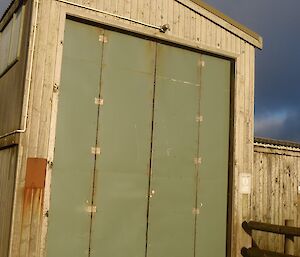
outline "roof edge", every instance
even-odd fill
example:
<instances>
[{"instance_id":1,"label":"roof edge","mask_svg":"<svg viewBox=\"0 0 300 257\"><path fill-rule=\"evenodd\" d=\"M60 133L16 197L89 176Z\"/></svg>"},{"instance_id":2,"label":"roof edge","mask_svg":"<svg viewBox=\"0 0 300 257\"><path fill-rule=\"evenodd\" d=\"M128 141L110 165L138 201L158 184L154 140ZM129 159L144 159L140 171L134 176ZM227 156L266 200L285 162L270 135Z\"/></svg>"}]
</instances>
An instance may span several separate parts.
<instances>
[{"instance_id":1,"label":"roof edge","mask_svg":"<svg viewBox=\"0 0 300 257\"><path fill-rule=\"evenodd\" d=\"M212 13L218 17L224 20L233 26L237 28L245 33L250 36L258 42L259 43L255 46L261 49L263 48L263 38L258 34L244 25L231 18L215 8L201 0L189 0L192 2L203 8L208 11Z\"/></svg>"},{"instance_id":2,"label":"roof edge","mask_svg":"<svg viewBox=\"0 0 300 257\"><path fill-rule=\"evenodd\" d=\"M254 139L254 143L259 144L268 145L279 146L292 148L296 148L300 149L300 143L289 141L284 140L280 140L269 138L255 137Z\"/></svg>"},{"instance_id":3,"label":"roof edge","mask_svg":"<svg viewBox=\"0 0 300 257\"><path fill-rule=\"evenodd\" d=\"M27 1L25 0L12 0L9 5L3 14L1 18L0 16L0 31L4 30L3 29L9 21L18 8L25 2Z\"/></svg>"}]
</instances>

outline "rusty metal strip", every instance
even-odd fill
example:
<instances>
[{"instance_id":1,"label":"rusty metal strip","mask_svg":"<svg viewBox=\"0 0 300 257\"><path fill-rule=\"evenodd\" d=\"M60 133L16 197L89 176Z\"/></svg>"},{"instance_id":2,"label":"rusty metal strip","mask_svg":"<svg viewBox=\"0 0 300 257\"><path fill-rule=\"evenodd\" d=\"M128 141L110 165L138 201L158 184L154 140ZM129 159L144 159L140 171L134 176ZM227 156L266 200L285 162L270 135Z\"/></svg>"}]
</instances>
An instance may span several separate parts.
<instances>
[{"instance_id":1,"label":"rusty metal strip","mask_svg":"<svg viewBox=\"0 0 300 257\"><path fill-rule=\"evenodd\" d=\"M47 167L47 160L42 158L28 158L27 161L26 177L25 182L25 188L30 189L38 188L42 189L45 188L46 169Z\"/></svg>"},{"instance_id":2,"label":"rusty metal strip","mask_svg":"<svg viewBox=\"0 0 300 257\"><path fill-rule=\"evenodd\" d=\"M16 134L13 134L3 138L0 138L0 150L6 148L11 147L15 145L18 145L19 144L19 140L20 136L18 133L14 133Z\"/></svg>"}]
</instances>

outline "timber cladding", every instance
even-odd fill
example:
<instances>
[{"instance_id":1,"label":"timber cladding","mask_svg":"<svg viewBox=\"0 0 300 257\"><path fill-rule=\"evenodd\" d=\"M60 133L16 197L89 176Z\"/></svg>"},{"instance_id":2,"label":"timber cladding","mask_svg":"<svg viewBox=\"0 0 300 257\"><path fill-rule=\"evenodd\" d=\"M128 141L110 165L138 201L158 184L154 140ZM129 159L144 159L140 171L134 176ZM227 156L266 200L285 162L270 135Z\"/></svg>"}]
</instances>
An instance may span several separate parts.
<instances>
[{"instance_id":1,"label":"timber cladding","mask_svg":"<svg viewBox=\"0 0 300 257\"><path fill-rule=\"evenodd\" d=\"M10 236L10 229L12 217L12 212L14 195L15 183L15 179L16 173L15 175L17 160L17 153L18 147L14 146L9 148L3 149L0 152L0 187L1 191L0 196L0 251L0 257L7 257L9 252Z\"/></svg>"},{"instance_id":2,"label":"timber cladding","mask_svg":"<svg viewBox=\"0 0 300 257\"><path fill-rule=\"evenodd\" d=\"M20 33L18 42L11 42L10 38L1 41L2 48L7 50L1 53L8 55L10 51L9 48L15 48L15 59L11 60L12 62L7 64L3 64L4 57L1 55L1 64L6 66L1 70L0 79L0 137L5 134L19 129L21 124L22 109L24 94L25 74L26 70L28 46L31 18L31 1L16 1L17 4L13 4L11 7L14 12L8 11L1 21L0 26L1 32L5 31L7 26L14 26L18 27ZM17 18L18 15L18 24L11 21ZM14 34L19 34L12 32L11 38L14 39Z\"/></svg>"},{"instance_id":3,"label":"timber cladding","mask_svg":"<svg viewBox=\"0 0 300 257\"><path fill-rule=\"evenodd\" d=\"M279 225L285 225L285 220L294 220L294 226L300 227L300 193L299 189L300 181L300 148L294 145L288 146L286 144L282 145L274 144L274 141L265 143L261 140L254 146L254 161L253 186L253 190L251 198L251 219L256 221ZM254 238L260 248L278 252L283 252L284 246L284 236L260 232L254 232ZM295 248L295 255L300 256L300 243L297 237Z\"/></svg>"}]
</instances>

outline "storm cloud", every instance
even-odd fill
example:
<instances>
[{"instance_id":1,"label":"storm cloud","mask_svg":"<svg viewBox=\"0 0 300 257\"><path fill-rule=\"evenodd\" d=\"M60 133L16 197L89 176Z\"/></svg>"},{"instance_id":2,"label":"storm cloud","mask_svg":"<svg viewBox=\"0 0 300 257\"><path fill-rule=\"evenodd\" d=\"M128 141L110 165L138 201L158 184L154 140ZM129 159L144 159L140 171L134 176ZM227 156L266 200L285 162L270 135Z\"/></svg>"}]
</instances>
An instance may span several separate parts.
<instances>
[{"instance_id":1,"label":"storm cloud","mask_svg":"<svg viewBox=\"0 0 300 257\"><path fill-rule=\"evenodd\" d=\"M256 135L260 135L264 137L267 136L274 139L283 139L291 141L295 141L300 142L300 119L299 115L300 111L294 108L285 110L282 109L278 112L274 111L270 112L266 112L262 114L258 117L256 117L256 121L255 128Z\"/></svg>"}]
</instances>

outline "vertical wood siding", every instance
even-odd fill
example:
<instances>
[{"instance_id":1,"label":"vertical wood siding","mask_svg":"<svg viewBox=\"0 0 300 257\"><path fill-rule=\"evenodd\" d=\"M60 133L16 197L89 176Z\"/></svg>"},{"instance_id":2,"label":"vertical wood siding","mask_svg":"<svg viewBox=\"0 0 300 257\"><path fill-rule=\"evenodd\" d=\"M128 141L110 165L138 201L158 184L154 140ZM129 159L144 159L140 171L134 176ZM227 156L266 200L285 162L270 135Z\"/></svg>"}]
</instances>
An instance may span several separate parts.
<instances>
[{"instance_id":1,"label":"vertical wood siding","mask_svg":"<svg viewBox=\"0 0 300 257\"><path fill-rule=\"evenodd\" d=\"M212 21L214 14L207 15L207 11L197 5L190 3L194 10L175 0L113 0L109 1L101 0L72 0L73 2L128 17L159 26L165 23L170 24L171 30L167 35L198 45L216 51L221 51L237 56L235 70L235 85L234 96L235 100L234 117L234 126L233 181L234 189L233 196L232 251L232 256L239 256L241 246L249 246L250 240L241 228L242 220L250 218L250 196L240 194L238 189L239 173L246 172L252 174L253 150L252 144L253 140L254 76L254 47L248 43ZM50 163L53 157L55 134L56 107L58 95L56 88L59 87L61 62L57 57L62 50L62 43L60 24L60 11L64 8L71 12L75 11L84 16L92 15L101 18L105 17L107 21L113 24L130 24L133 29L142 29L154 35L157 31L143 26L106 15L60 3L54 0L40 0L37 32L29 110L29 123L28 132L21 137L22 152L20 152L17 188L24 188L24 183L26 167L25 163L28 156L46 158ZM27 241L21 240L23 236L21 230L22 224L21 215L23 203L23 195L17 190L15 206L15 220L13 228L14 239L12 243L11 257L30 256L26 250L19 252L15 249L26 249ZM45 202L45 210L48 206L51 170L51 166L47 174ZM47 222L45 218L42 234L45 236ZM45 250L42 243L41 251ZM185 3L190 1L181 0Z\"/></svg>"},{"instance_id":2,"label":"vertical wood siding","mask_svg":"<svg viewBox=\"0 0 300 257\"><path fill-rule=\"evenodd\" d=\"M30 4L27 2L25 10L25 15L23 23L23 28L21 38L21 49L19 59L11 68L0 77L0 136L7 133L11 132L20 128L22 109L23 99L24 85L25 75L27 56L28 47L27 43L29 39L30 19Z\"/></svg>"},{"instance_id":3,"label":"vertical wood siding","mask_svg":"<svg viewBox=\"0 0 300 257\"><path fill-rule=\"evenodd\" d=\"M14 195L15 181L15 176L17 153L17 147L12 147L0 151L0 187L1 191L0 196L0 257L7 257L8 253L10 234L10 230L12 214L12 208Z\"/></svg>"},{"instance_id":4,"label":"vertical wood siding","mask_svg":"<svg viewBox=\"0 0 300 257\"><path fill-rule=\"evenodd\" d=\"M300 149L288 150L277 150L267 146L255 146L254 151L254 162L253 185L253 190L251 198L251 213L252 220L280 225L285 225L285 220L290 219L294 220L294 225L300 227L299 211L300 197L297 192L299 183L300 159ZM279 252L283 252L284 246L284 236L260 232L255 232L254 237L260 248ZM297 239L296 244L295 255L300 255L300 250L299 239Z\"/></svg>"},{"instance_id":5,"label":"vertical wood siding","mask_svg":"<svg viewBox=\"0 0 300 257\"><path fill-rule=\"evenodd\" d=\"M39 257L40 247L40 235L41 229L42 215L44 195L44 188L25 188L24 193L24 203L22 212L21 233L21 243L19 249L18 249L20 256Z\"/></svg>"}]
</instances>

